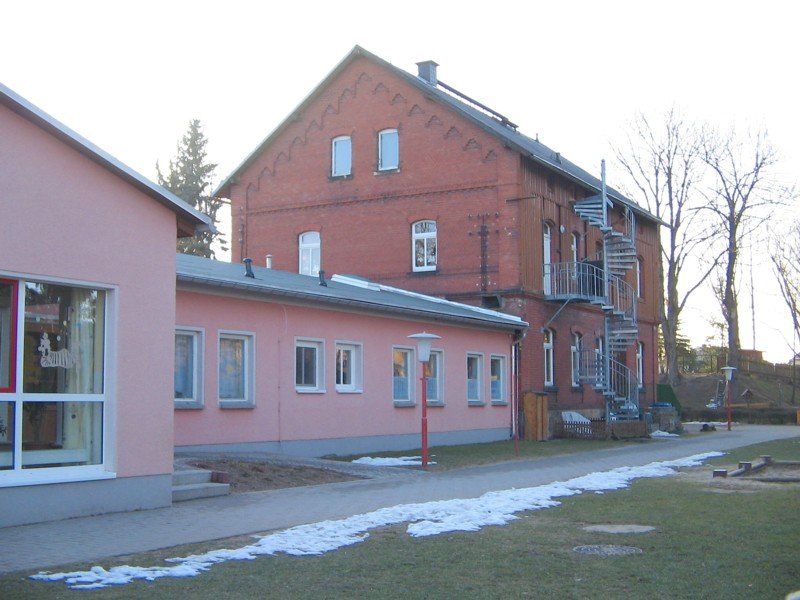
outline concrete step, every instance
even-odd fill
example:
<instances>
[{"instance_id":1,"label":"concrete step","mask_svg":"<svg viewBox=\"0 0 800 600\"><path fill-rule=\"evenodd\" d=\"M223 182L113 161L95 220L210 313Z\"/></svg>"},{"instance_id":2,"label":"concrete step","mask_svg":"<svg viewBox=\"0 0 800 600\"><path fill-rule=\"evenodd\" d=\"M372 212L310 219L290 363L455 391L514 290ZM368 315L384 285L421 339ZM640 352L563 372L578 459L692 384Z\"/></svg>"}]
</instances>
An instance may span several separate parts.
<instances>
[{"instance_id":1,"label":"concrete step","mask_svg":"<svg viewBox=\"0 0 800 600\"><path fill-rule=\"evenodd\" d=\"M230 492L230 485L226 483L215 483L207 482L205 483L195 483L173 486L172 491L172 503L204 498L228 495Z\"/></svg>"},{"instance_id":2,"label":"concrete step","mask_svg":"<svg viewBox=\"0 0 800 600\"><path fill-rule=\"evenodd\" d=\"M190 484L211 482L212 476L212 472L207 470L195 469L180 469L173 472L172 480L173 486L187 485Z\"/></svg>"}]
</instances>

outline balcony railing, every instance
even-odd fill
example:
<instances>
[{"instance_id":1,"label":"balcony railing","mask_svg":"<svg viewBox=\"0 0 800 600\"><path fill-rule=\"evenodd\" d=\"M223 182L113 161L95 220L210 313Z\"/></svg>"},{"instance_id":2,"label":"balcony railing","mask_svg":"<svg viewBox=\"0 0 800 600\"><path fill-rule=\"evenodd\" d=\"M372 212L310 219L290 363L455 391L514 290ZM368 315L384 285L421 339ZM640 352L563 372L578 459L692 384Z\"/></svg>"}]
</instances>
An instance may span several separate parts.
<instances>
[{"instance_id":1,"label":"balcony railing","mask_svg":"<svg viewBox=\"0 0 800 600\"><path fill-rule=\"evenodd\" d=\"M544 292L550 299L559 300L575 299L602 303L605 295L603 276L603 269L594 263L586 262L564 262L544 264Z\"/></svg>"}]
</instances>

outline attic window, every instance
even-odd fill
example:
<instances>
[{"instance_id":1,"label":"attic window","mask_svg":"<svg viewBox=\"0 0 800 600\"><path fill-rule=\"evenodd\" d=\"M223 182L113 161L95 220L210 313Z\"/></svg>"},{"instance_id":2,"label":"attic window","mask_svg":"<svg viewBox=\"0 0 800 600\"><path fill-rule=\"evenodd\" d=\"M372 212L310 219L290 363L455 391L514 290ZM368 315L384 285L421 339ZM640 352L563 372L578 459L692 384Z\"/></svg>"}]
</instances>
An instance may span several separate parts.
<instances>
[{"instance_id":1,"label":"attic window","mask_svg":"<svg viewBox=\"0 0 800 600\"><path fill-rule=\"evenodd\" d=\"M378 171L395 170L399 168L399 137L397 129L387 129L379 132L378 137Z\"/></svg>"}]
</instances>

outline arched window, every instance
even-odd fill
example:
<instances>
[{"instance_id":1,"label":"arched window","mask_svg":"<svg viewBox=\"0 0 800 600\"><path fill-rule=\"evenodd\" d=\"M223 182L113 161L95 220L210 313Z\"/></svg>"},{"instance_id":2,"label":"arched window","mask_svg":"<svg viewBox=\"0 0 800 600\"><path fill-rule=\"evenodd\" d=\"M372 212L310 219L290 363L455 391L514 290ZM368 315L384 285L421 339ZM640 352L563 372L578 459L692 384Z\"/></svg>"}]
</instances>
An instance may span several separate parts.
<instances>
[{"instance_id":1,"label":"arched window","mask_svg":"<svg viewBox=\"0 0 800 600\"><path fill-rule=\"evenodd\" d=\"M552 288L551 256L552 230L550 223L544 221L542 228L543 252L543 294L551 294Z\"/></svg>"},{"instance_id":2,"label":"arched window","mask_svg":"<svg viewBox=\"0 0 800 600\"><path fill-rule=\"evenodd\" d=\"M299 237L299 274L317 276L321 267L321 241L319 232L312 231L303 233Z\"/></svg>"},{"instance_id":3,"label":"arched window","mask_svg":"<svg viewBox=\"0 0 800 600\"><path fill-rule=\"evenodd\" d=\"M350 136L340 136L332 139L331 177L341 177L350 176L352 169L352 144Z\"/></svg>"},{"instance_id":4,"label":"arched window","mask_svg":"<svg viewBox=\"0 0 800 600\"><path fill-rule=\"evenodd\" d=\"M544 387L550 387L555 385L554 380L554 332L550 329L545 329L543 333L544 378Z\"/></svg>"},{"instance_id":5,"label":"arched window","mask_svg":"<svg viewBox=\"0 0 800 600\"><path fill-rule=\"evenodd\" d=\"M412 226L412 267L413 271L431 271L436 270L437 264L437 225L436 221L430 220L416 222Z\"/></svg>"},{"instance_id":6,"label":"arched window","mask_svg":"<svg viewBox=\"0 0 800 600\"><path fill-rule=\"evenodd\" d=\"M399 169L399 135L397 129L386 129L378 132L378 170L381 171Z\"/></svg>"},{"instance_id":7,"label":"arched window","mask_svg":"<svg viewBox=\"0 0 800 600\"><path fill-rule=\"evenodd\" d=\"M571 366L572 380L571 382L573 387L579 387L581 383L581 375L582 353L583 342L581 333L573 333L571 341Z\"/></svg>"}]
</instances>

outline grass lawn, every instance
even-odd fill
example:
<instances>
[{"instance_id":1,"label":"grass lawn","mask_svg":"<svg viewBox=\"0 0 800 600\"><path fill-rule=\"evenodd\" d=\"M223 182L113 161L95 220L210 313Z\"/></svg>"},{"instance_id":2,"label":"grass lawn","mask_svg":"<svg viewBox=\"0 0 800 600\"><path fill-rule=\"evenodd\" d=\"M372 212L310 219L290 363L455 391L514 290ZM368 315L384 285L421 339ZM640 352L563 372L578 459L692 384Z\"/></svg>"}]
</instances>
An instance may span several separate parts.
<instances>
[{"instance_id":1,"label":"grass lawn","mask_svg":"<svg viewBox=\"0 0 800 600\"><path fill-rule=\"evenodd\" d=\"M563 499L561 507L520 514L520 519L504 527L488 527L476 533L451 534L419 539L409 537L402 525L371 532L368 541L317 557L272 556L250 561L222 563L196 578L140 582L83 594L105 598L530 598L760 598L778 599L800 587L800 487L796 484L762 484L732 480L711 480L710 465L675 477L637 480L629 488L603 494L587 494ZM63 584L27 581L25 572L0 578L0 597L7 598L74 598L82 593L68 590ZM735 467L738 460L751 460L762 454L771 454L775 459L800 460L800 439L751 446L710 462ZM166 558L203 550L246 545L249 537L102 561L104 567L128 564L151 566ZM574 553L575 546L609 544L641 548L642 553L626 556L599 556ZM654 526L653 532L617 534L589 532L582 528L590 524L633 524ZM84 564L69 567L87 569Z\"/></svg>"},{"instance_id":2,"label":"grass lawn","mask_svg":"<svg viewBox=\"0 0 800 600\"><path fill-rule=\"evenodd\" d=\"M519 454L516 454L514 442L510 440L497 442L452 446L436 446L429 449L430 459L436 464L430 466L431 470L447 470L519 459L539 458L612 448L627 444L644 443L658 443L639 440L596 440L555 439L544 442L519 440ZM420 454L420 449L377 453L382 457L396 457ZM330 455L324 458L349 462L365 455L341 456Z\"/></svg>"}]
</instances>

